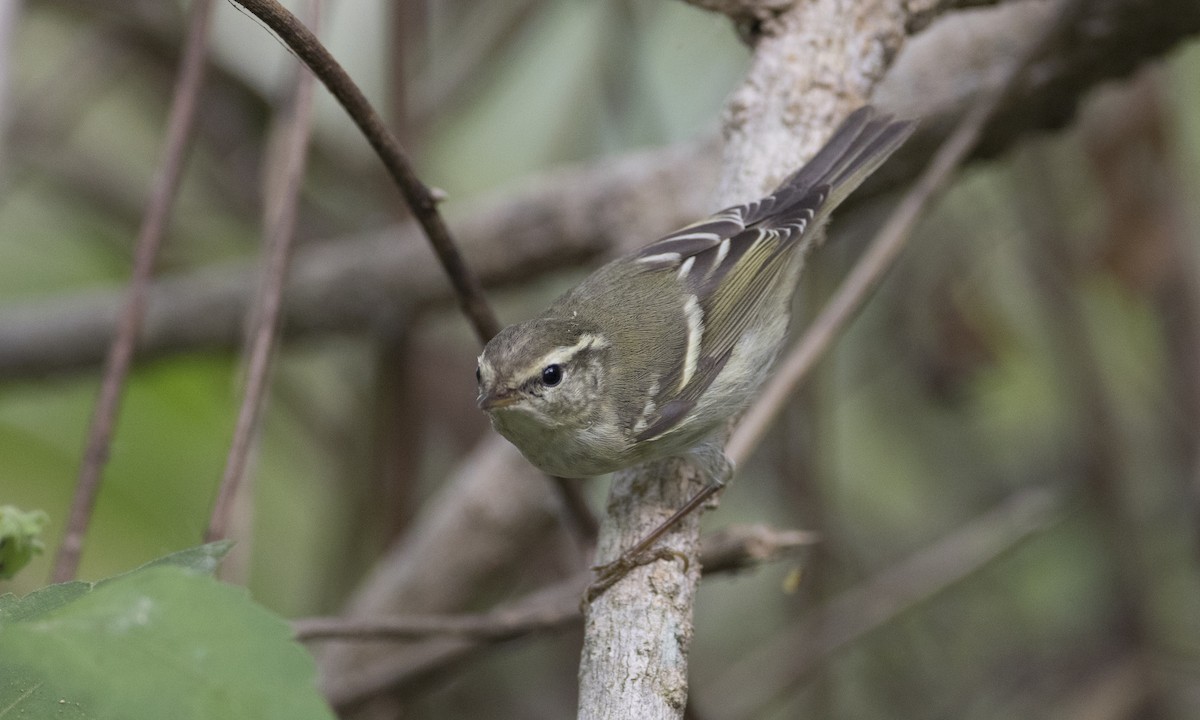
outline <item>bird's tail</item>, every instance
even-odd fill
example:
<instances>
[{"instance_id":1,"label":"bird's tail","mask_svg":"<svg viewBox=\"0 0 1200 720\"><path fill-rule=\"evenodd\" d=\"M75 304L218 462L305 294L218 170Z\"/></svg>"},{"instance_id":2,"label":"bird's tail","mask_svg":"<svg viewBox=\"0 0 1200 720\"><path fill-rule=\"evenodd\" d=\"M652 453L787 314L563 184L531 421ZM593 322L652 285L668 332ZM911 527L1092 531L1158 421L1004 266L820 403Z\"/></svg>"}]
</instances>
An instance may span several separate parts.
<instances>
[{"instance_id":1,"label":"bird's tail","mask_svg":"<svg viewBox=\"0 0 1200 720\"><path fill-rule=\"evenodd\" d=\"M771 196L770 224L787 223L791 207L800 210L812 207L812 194L825 188L828 194L819 205L817 223L844 200L897 149L901 146L913 131L915 123L908 121L898 121L868 105L857 109L846 118L819 152L806 164L782 183Z\"/></svg>"}]
</instances>

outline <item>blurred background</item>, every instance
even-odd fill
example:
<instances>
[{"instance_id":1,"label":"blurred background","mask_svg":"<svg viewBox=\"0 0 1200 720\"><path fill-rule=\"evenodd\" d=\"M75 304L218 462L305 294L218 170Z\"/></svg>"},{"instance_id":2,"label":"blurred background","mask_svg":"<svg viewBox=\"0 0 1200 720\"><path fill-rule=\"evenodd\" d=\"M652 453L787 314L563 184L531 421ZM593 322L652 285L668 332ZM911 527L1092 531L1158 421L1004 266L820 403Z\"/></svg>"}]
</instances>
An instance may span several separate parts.
<instances>
[{"instance_id":1,"label":"blurred background","mask_svg":"<svg viewBox=\"0 0 1200 720\"><path fill-rule=\"evenodd\" d=\"M971 163L921 226L910 249L706 520L708 528L752 522L817 531L823 540L803 555L737 575L706 579L698 600L691 683L693 718L1073 718L1200 717L1200 43L1192 41L1087 94L1063 130L1026 133L994 158ZM188 5L160 0L0 0L0 503L49 512L48 551L0 591L22 594L45 584L74 486L97 389L100 361L71 342L96 331L87 311L113 304L130 276L131 250L156 170ZM393 125L425 182L446 192L452 230L549 172L671 146L704 151L751 56L726 19L677 2L524 0L505 2L345 0L325 3L319 33ZM225 572L287 618L336 613L384 550L405 536L458 460L490 432L474 404L475 337L447 302L379 308L369 318L284 333L249 490L234 520L240 547ZM242 327L231 326L201 342L165 344L134 367L83 558L81 578L99 579L200 541L221 474L242 389ZM295 83L295 59L253 18L226 3L217 8L210 69L189 161L158 268L162 275L216 285L254 277L279 118ZM494 646L405 687L402 717L565 717L574 711L577 629ZM296 237L299 252L332 257L394 232L406 211L375 156L338 107L320 90ZM510 269L491 294L505 323L531 315L602 259L575 255L543 266ZM797 300L802 316L813 315L866 243L886 197L836 223ZM515 562L510 580L462 603L477 610L569 571L574 557L552 546ZM584 484L599 511L608 483Z\"/></svg>"}]
</instances>

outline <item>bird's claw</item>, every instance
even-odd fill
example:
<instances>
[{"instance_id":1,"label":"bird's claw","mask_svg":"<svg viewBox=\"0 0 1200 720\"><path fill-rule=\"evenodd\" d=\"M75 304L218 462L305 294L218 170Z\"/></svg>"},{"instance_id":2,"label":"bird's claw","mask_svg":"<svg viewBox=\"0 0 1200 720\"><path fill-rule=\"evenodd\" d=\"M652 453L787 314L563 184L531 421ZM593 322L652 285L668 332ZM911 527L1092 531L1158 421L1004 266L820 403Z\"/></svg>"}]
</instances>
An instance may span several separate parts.
<instances>
[{"instance_id":1,"label":"bird's claw","mask_svg":"<svg viewBox=\"0 0 1200 720\"><path fill-rule=\"evenodd\" d=\"M639 567L661 560L677 559L683 561L685 574L691 565L687 555L682 552L664 547L657 547L638 553L624 553L612 562L591 567L596 574L595 580L588 586L583 599L583 606L588 605L623 578L631 571Z\"/></svg>"}]
</instances>

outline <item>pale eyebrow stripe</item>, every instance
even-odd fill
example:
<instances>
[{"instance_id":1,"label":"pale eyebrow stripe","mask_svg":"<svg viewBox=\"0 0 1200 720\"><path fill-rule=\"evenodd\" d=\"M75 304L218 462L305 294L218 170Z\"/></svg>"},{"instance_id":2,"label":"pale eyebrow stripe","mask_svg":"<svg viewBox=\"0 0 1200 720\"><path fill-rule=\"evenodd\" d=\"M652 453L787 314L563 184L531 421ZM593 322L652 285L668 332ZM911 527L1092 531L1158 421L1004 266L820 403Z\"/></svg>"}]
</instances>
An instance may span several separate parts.
<instances>
[{"instance_id":1,"label":"pale eyebrow stripe","mask_svg":"<svg viewBox=\"0 0 1200 720\"><path fill-rule=\"evenodd\" d=\"M543 369L551 364L565 364L580 351L590 347L604 348L611 345L604 337L590 333L583 333L575 344L569 347L558 347L540 357L537 361L525 367L520 376L528 378L540 374Z\"/></svg>"}]
</instances>

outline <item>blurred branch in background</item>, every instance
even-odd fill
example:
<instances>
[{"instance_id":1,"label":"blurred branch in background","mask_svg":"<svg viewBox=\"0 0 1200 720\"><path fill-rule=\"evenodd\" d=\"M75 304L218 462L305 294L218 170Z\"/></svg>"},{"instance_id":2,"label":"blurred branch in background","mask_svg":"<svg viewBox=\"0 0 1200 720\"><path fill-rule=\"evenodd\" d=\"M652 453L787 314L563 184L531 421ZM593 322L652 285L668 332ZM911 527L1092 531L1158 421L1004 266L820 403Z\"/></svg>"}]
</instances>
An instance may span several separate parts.
<instances>
[{"instance_id":1,"label":"blurred branch in background","mask_svg":"<svg viewBox=\"0 0 1200 720\"><path fill-rule=\"evenodd\" d=\"M142 211L136 187L111 186L123 175L78 147L63 147L79 124L135 71L140 85L168 90L183 41L183 25L178 7L154 2L113 2L109 0L33 0L29 5L68 10L84 26L70 53L33 89L21 93L13 122L11 147L21 160L20 173L9 181L31 176L60 185L73 196L92 197L95 208L128 216L135 225ZM221 63L211 63L206 70L205 98L198 108L194 132L198 144L221 162L195 162L190 169L223 209L248 222L257 222L263 199L257 182L259 154L252 149L274 109L271 100L241 74ZM328 187L325 192L336 197L344 193L382 203L394 196L385 173L325 144L317 143L311 149L309 167L316 175L359 178L353 188ZM346 218L331 211L332 203L316 203L312 196L302 209L306 236L335 234L349 225Z\"/></svg>"},{"instance_id":2,"label":"blurred branch in background","mask_svg":"<svg viewBox=\"0 0 1200 720\"><path fill-rule=\"evenodd\" d=\"M371 642L432 639L430 646L415 645L391 656L386 663L364 669L325 690L336 708L352 707L381 694L400 690L498 643L533 634L559 630L583 620L579 601L592 575L585 570L485 613L453 615L410 615L315 618L295 620L292 626L299 641L336 640ZM706 576L748 570L787 556L816 542L811 533L758 526L735 526L704 538L701 559Z\"/></svg>"},{"instance_id":3,"label":"blurred branch in background","mask_svg":"<svg viewBox=\"0 0 1200 720\"><path fill-rule=\"evenodd\" d=\"M109 454L114 429L145 311L150 280L180 182L191 137L195 112L203 83L213 5L212 0L197 0L190 15L189 30L172 102L162 161L154 179L150 198L134 250L134 268L105 363L99 397L96 403L64 537L59 547L52 575L53 582L64 582L75 577L88 528Z\"/></svg>"},{"instance_id":4,"label":"blurred branch in background","mask_svg":"<svg viewBox=\"0 0 1200 720\"><path fill-rule=\"evenodd\" d=\"M829 656L912 610L916 605L930 601L1062 519L1063 503L1050 490L1023 490L989 512L941 538L931 546L891 564L880 573L830 599L826 605L809 617L800 619L748 656L730 664L716 686L697 689L702 701L709 701L721 709L721 717L749 718L762 716L770 705L792 691L821 663L827 661Z\"/></svg>"},{"instance_id":5,"label":"blurred branch in background","mask_svg":"<svg viewBox=\"0 0 1200 720\"><path fill-rule=\"evenodd\" d=\"M1197 555L1200 559L1200 427L1200 283L1188 231L1188 207L1180 165L1179 138L1172 129L1163 76L1159 69L1148 69L1140 73L1126 94L1106 97L1091 120L1083 125L1084 143L1101 190L1104 210L1104 235L1098 239L1100 260L1129 291L1148 297L1163 325L1167 385L1176 390L1165 402L1171 449L1177 459L1180 482L1174 496L1180 507L1190 507Z\"/></svg>"},{"instance_id":6,"label":"blurred branch in background","mask_svg":"<svg viewBox=\"0 0 1200 720\"><path fill-rule=\"evenodd\" d=\"M416 83L411 89L407 110L409 123L416 132L422 132L439 119L459 111L474 89L491 80L494 72L501 65L496 61L503 57L521 31L546 5L545 0L518 0L494 5L467 4L458 9L462 16L454 19L457 40L443 49L445 54L435 66L430 62L426 53L424 71L414 72ZM403 5L419 5L415 1Z\"/></svg>"},{"instance_id":7,"label":"blurred branch in background","mask_svg":"<svg viewBox=\"0 0 1200 720\"><path fill-rule=\"evenodd\" d=\"M479 211L460 213L456 226L467 255L486 283L518 281L555 269L574 266L620 247L640 244L712 209L705 178L716 177L716 159L707 143L642 154L564 175L562 170L528 184L535 189L495 195ZM975 95L996 83L995 68L1007 61L1012 45L1047 18L1047 3L1016 0L1000 6L952 14L907 43L875 97L880 106L903 117L922 117L921 129L864 193L864 197L904 183L919 170ZM368 237L337 239L330 247L298 253L292 286L286 291L285 332L293 337L360 330L387 319L396 307L416 307L450 298L436 268L414 244L415 225L408 224ZM1088 42L1060 48L1054 62L1044 63L989 126L980 141L980 152L991 157L1007 148L1020 134L1036 128L1061 126L1071 117L1078 97L1101 79L1125 73L1200 30L1200 8L1189 2L1146 6L1131 0L1104 4L1121 19L1095 23L1105 31ZM91 293L0 311L0 378L26 377L96 366L112 332L117 296ZM151 291L139 359L176 353L237 348L255 274L247 268L226 267L158 282ZM960 73L946 74L947 57L959 57Z\"/></svg>"},{"instance_id":8,"label":"blurred branch in background","mask_svg":"<svg viewBox=\"0 0 1200 720\"><path fill-rule=\"evenodd\" d=\"M11 81L12 72L11 63L15 54L9 51L13 46L20 6L19 0L0 0L0 129L5 133L9 132L13 109ZM7 147L0 149L0 168L7 165Z\"/></svg>"},{"instance_id":9,"label":"blurred branch in background","mask_svg":"<svg viewBox=\"0 0 1200 720\"><path fill-rule=\"evenodd\" d=\"M428 499L406 534L376 564L345 605L344 615L355 618L454 612L469 607L475 597L508 588L521 579L513 574L513 558L528 558L542 548L562 547L559 507L547 493L544 480L506 441L494 436L481 443L444 481L435 497ZM411 662L404 646L391 643L365 643L325 648L318 656L323 686L330 697L361 694L345 688L359 686L369 677L392 678ZM578 567L551 567L545 568L554 576L573 574Z\"/></svg>"},{"instance_id":10,"label":"blurred branch in background","mask_svg":"<svg viewBox=\"0 0 1200 720\"><path fill-rule=\"evenodd\" d=\"M1063 223L1067 203L1050 181L1051 169L1025 152L1018 159L1030 165L1012 194L1029 234L1028 266L1048 330L1056 339L1053 359L1061 387L1074 414L1075 436L1065 450L1064 467L1074 465L1111 567L1115 603L1112 636L1136 666L1143 707L1138 713L1153 717L1163 713L1162 683L1152 665L1160 650L1154 630L1151 574L1143 543L1134 539L1146 536L1135 517L1128 471L1133 465L1133 442L1120 423L1111 384L1100 364L1104 355L1090 325L1079 284L1085 281L1090 263L1081 255L1079 242ZM1111 250L1127 253L1152 252L1147 243L1153 241L1154 225L1145 222L1135 226L1122 222L1117 210L1131 201L1131 197L1109 194L1108 219L1114 221L1109 230L1129 233L1111 237ZM1161 167L1142 182L1158 176L1169 185L1170 169ZM1137 135L1131 132L1122 142L1138 147ZM1187 498L1186 484L1180 484L1179 502ZM1143 175L1137 168L1130 168L1131 181ZM1189 313L1186 303L1170 312ZM1165 189L1164 203L1169 202L1170 191Z\"/></svg>"},{"instance_id":11,"label":"blurred branch in background","mask_svg":"<svg viewBox=\"0 0 1200 720\"><path fill-rule=\"evenodd\" d=\"M245 354L245 379L243 394L225 467L204 537L206 543L227 538L239 490L245 483L252 450L257 443L261 415L266 401L271 368L278 336L284 286L292 260L298 208L312 130L311 118L315 80L310 72L297 68L293 96L275 123L275 153L268 164L266 200L263 214L262 271L254 303L246 323L249 333ZM307 9L310 27L317 33L322 9L321 0L310 0Z\"/></svg>"},{"instance_id":12,"label":"blurred branch in background","mask_svg":"<svg viewBox=\"0 0 1200 720\"><path fill-rule=\"evenodd\" d=\"M656 228L664 232L703 213L706 179L714 169L694 145L641 153L588 168L559 171L525 184L525 188L488 197L454 224L483 280L494 286L526 281L549 270L573 267L641 238L641 233ZM286 293L284 332L288 338L364 331L408 312L451 299L440 269L419 243L420 231L413 222L398 228L300 249ZM241 263L232 267L217 267L161 281L153 287L137 357L147 359L187 352L232 350L242 341L242 322L253 294L255 270ZM88 368L98 362L111 331L118 295L102 292L6 310L0 313L0 377L17 378ZM674 200L665 203L658 192Z\"/></svg>"}]
</instances>

